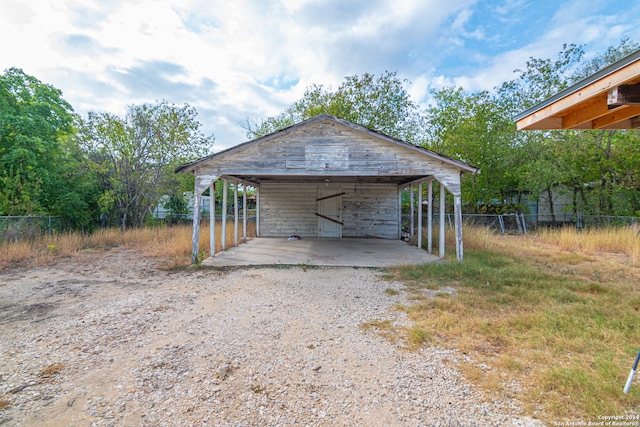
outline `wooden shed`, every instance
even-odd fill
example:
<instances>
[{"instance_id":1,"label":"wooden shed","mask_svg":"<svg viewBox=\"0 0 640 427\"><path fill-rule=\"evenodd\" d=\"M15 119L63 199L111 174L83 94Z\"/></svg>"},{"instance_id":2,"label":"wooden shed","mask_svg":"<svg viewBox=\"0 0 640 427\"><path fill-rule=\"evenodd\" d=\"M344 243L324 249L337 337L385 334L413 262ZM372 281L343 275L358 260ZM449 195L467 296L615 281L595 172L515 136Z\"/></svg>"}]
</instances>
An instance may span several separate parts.
<instances>
[{"instance_id":1,"label":"wooden shed","mask_svg":"<svg viewBox=\"0 0 640 427\"><path fill-rule=\"evenodd\" d=\"M418 205L422 205L422 184L428 184L428 248L431 252L432 185L434 181L441 183L440 257L444 257L444 201L445 189L453 193L457 260L462 261L463 257L460 177L462 173L478 173L477 168L330 115L320 115L263 137L246 142L180 167L175 171L195 174L195 194L200 195L218 180L224 181L224 196L226 204L228 183L256 188L256 225L258 237L287 237L291 235L316 238L331 237L401 239L401 191L406 188L418 188ZM194 209L192 260L197 258L200 223L200 198L195 196ZM211 256L215 255L215 244L211 233ZM215 216L210 215L211 229L215 229ZM422 247L422 231L418 235L418 247ZM422 212L419 208L418 215L420 225ZM222 228L227 223L223 217ZM237 190L235 201L237 207Z\"/></svg>"}]
</instances>

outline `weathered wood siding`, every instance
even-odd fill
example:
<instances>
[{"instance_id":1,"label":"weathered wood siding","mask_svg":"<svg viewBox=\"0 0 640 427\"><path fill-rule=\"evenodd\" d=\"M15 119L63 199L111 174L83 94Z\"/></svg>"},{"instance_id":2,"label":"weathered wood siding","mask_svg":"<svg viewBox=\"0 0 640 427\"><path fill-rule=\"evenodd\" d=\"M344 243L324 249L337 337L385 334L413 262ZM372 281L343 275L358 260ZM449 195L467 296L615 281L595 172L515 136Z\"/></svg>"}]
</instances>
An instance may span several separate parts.
<instances>
[{"instance_id":1,"label":"weathered wood siding","mask_svg":"<svg viewBox=\"0 0 640 427\"><path fill-rule=\"evenodd\" d=\"M362 237L373 236L388 239L398 239L399 222L398 189L395 185L371 184L367 185L342 185L342 190L346 193L342 198L342 205L343 209L342 216L344 224L343 229L343 237Z\"/></svg>"},{"instance_id":2,"label":"weathered wood siding","mask_svg":"<svg viewBox=\"0 0 640 427\"><path fill-rule=\"evenodd\" d=\"M318 237L318 218L315 214L317 210L317 184L286 184L266 183L260 186L260 237L285 237L296 234L302 237Z\"/></svg>"},{"instance_id":3,"label":"weathered wood siding","mask_svg":"<svg viewBox=\"0 0 640 427\"><path fill-rule=\"evenodd\" d=\"M318 213L318 184L264 183L260 188L262 202L260 208L260 234L264 237L285 237L295 234L305 237L318 237L318 217L314 214ZM345 193L342 197L342 237L360 237L373 236L390 239L398 239L398 208L397 186L388 184L334 184L329 187ZM327 188L321 183L322 188Z\"/></svg>"},{"instance_id":4,"label":"weathered wood siding","mask_svg":"<svg viewBox=\"0 0 640 427\"><path fill-rule=\"evenodd\" d=\"M451 190L457 185L459 191L459 170L441 161L418 152L409 147L390 142L331 121L326 120L321 122L311 124L254 144L249 144L214 157L197 166L215 175L251 175L324 176L329 175L352 176L401 176L406 175L435 176Z\"/></svg>"}]
</instances>

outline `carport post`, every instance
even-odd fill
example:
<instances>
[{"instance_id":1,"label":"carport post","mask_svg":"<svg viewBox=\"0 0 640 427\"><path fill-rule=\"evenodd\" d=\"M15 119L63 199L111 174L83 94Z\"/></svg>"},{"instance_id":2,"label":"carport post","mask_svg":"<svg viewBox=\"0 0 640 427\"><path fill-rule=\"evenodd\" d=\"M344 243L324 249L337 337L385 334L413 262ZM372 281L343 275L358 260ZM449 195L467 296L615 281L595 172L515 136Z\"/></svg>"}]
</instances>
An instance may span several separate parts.
<instances>
[{"instance_id":1,"label":"carport post","mask_svg":"<svg viewBox=\"0 0 640 427\"><path fill-rule=\"evenodd\" d=\"M428 231L427 236L427 251L430 255L433 251L433 204L432 206L433 198L433 181L429 181L428 186L428 195L427 199L428 205L428 213L427 211L428 219L428 223L427 227Z\"/></svg>"},{"instance_id":2,"label":"carport post","mask_svg":"<svg viewBox=\"0 0 640 427\"><path fill-rule=\"evenodd\" d=\"M239 224L239 214L238 191L238 183L234 181L234 238L234 245L238 247Z\"/></svg>"},{"instance_id":3,"label":"carport post","mask_svg":"<svg viewBox=\"0 0 640 427\"><path fill-rule=\"evenodd\" d=\"M243 241L246 242L247 240L247 188L246 183L244 180L242 184L243 188Z\"/></svg>"},{"instance_id":4,"label":"carport post","mask_svg":"<svg viewBox=\"0 0 640 427\"><path fill-rule=\"evenodd\" d=\"M463 250L462 227L461 199L461 197L459 194L454 194L454 209L455 227L456 249L456 255L458 263L463 261Z\"/></svg>"},{"instance_id":5,"label":"carport post","mask_svg":"<svg viewBox=\"0 0 640 427\"><path fill-rule=\"evenodd\" d=\"M226 251L226 231L227 215L228 193L228 180L223 178L223 193L222 220L221 239L222 251Z\"/></svg>"},{"instance_id":6,"label":"carport post","mask_svg":"<svg viewBox=\"0 0 640 427\"><path fill-rule=\"evenodd\" d=\"M439 246L439 257L444 259L445 255L445 189L444 185L440 182L440 223Z\"/></svg>"},{"instance_id":7,"label":"carport post","mask_svg":"<svg viewBox=\"0 0 640 427\"><path fill-rule=\"evenodd\" d=\"M215 257L215 182L212 182L210 186L210 201L209 205L210 213L210 255Z\"/></svg>"},{"instance_id":8,"label":"carport post","mask_svg":"<svg viewBox=\"0 0 640 427\"><path fill-rule=\"evenodd\" d=\"M256 237L260 237L260 189L258 186L256 189Z\"/></svg>"},{"instance_id":9,"label":"carport post","mask_svg":"<svg viewBox=\"0 0 640 427\"><path fill-rule=\"evenodd\" d=\"M415 224L414 217L415 213L414 204L414 188L413 183L410 187L410 238L413 239L414 235ZM419 184L419 188L421 188L421 184Z\"/></svg>"},{"instance_id":10,"label":"carport post","mask_svg":"<svg viewBox=\"0 0 640 427\"><path fill-rule=\"evenodd\" d=\"M191 258L192 264L196 264L198 261L198 256L200 229L200 196L198 193L196 187L196 191L194 191L193 223L192 246L192 254Z\"/></svg>"},{"instance_id":11,"label":"carport post","mask_svg":"<svg viewBox=\"0 0 640 427\"><path fill-rule=\"evenodd\" d=\"M418 236L418 240L417 247L422 250L422 239L423 235L422 222L422 196L423 184L422 182L418 184L418 203L419 207L418 212L418 228L417 232ZM413 229L413 190L412 192L412 231Z\"/></svg>"}]
</instances>

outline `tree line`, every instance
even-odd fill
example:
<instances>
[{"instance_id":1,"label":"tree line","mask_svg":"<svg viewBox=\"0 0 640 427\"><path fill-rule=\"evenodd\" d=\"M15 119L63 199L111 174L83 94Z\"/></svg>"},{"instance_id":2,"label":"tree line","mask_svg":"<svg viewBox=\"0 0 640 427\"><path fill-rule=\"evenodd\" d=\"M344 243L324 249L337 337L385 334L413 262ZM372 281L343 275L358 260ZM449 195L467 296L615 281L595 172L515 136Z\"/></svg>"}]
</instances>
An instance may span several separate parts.
<instances>
[{"instance_id":1,"label":"tree line","mask_svg":"<svg viewBox=\"0 0 640 427\"><path fill-rule=\"evenodd\" d=\"M0 76L0 216L48 215L61 217L66 228L91 228L102 222L117 223L123 228L142 226L162 195L182 195L182 191L194 188L188 176L173 174L174 167L209 153L215 136L202 133L196 110L188 105L179 106L162 101L152 104L130 105L123 116L110 113L91 111L84 118L74 113L70 104L64 100L61 91L15 68L10 68Z\"/></svg>"},{"instance_id":2,"label":"tree line","mask_svg":"<svg viewBox=\"0 0 640 427\"><path fill-rule=\"evenodd\" d=\"M421 109L410 97L406 88L409 82L399 78L396 72L387 72L378 77L369 74L347 77L336 90L319 85L308 88L302 97L278 115L260 120L247 120L243 125L249 138L258 137L321 113L332 114L481 168L481 174L462 176L464 209L469 213L493 213L526 212L525 199L536 200L542 195L553 216L554 198L562 195L571 202L567 209L585 214L604 215L640 216L640 133L636 131L517 131L512 117L637 50L640 45L625 38L620 43L597 55L588 56L582 47L571 44L563 46L555 59L528 59L525 70L514 70L515 77L490 90L471 92L459 87L445 87L431 91L431 101L426 109Z\"/></svg>"},{"instance_id":3,"label":"tree line","mask_svg":"<svg viewBox=\"0 0 640 427\"><path fill-rule=\"evenodd\" d=\"M431 90L429 107L422 108L411 98L407 89L409 82L388 71L377 76L368 73L346 77L336 90L315 84L280 114L263 119L248 119L241 124L250 140L322 113L330 114L479 167L481 174L463 176L463 202L467 211L475 213L499 213L525 210L523 198L545 195L548 201L563 193L572 201L569 209L587 214L640 216L640 133L633 131L517 131L513 119L515 115L638 49L637 43L624 38L620 43L595 56L588 56L581 46L565 45L554 59L530 58L524 70L515 70L515 78L490 90L470 92L458 86ZM125 228L144 225L162 195L169 195L170 205L183 210L182 192L193 190L192 177L173 173L175 167L210 153L215 137L204 134L195 109L187 104L180 106L163 101L129 106L124 115L93 111L81 118L64 99L61 91L16 68L10 68L0 75L0 215L53 215L62 217L68 228L91 227L106 219Z\"/></svg>"}]
</instances>

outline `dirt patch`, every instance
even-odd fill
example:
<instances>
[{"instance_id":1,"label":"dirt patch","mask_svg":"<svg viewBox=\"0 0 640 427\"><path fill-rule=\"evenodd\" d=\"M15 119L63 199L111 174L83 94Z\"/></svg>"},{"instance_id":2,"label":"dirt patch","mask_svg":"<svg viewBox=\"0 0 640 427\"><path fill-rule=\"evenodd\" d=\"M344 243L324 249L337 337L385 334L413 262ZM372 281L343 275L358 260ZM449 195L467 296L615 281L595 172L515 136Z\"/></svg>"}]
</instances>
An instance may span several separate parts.
<instances>
[{"instance_id":1,"label":"dirt patch","mask_svg":"<svg viewBox=\"0 0 640 427\"><path fill-rule=\"evenodd\" d=\"M221 271L202 269L168 272L158 269L156 263L132 251L114 250L100 254L85 254L48 267L0 272L0 416L0 425L40 426L111 425L383 425L387 426L450 425L520 425L517 403L499 395L486 399L444 361L463 357L451 351L433 347L410 353L361 325L366 324L401 324L406 321L391 307L408 296L400 283L387 283L376 270L345 268L264 268Z\"/></svg>"}]
</instances>

